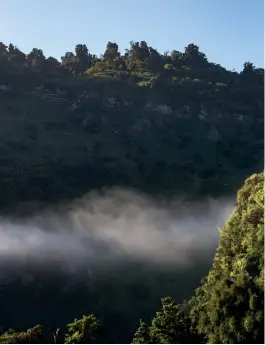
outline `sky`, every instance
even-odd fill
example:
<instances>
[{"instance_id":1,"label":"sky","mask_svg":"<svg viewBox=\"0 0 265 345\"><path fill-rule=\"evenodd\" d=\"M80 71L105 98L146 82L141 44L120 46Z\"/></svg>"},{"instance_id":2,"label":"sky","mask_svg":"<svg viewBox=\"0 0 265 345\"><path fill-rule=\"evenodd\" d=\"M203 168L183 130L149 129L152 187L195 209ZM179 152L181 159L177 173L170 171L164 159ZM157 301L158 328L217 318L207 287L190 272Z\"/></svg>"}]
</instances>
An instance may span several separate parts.
<instances>
[{"instance_id":1,"label":"sky","mask_svg":"<svg viewBox=\"0 0 265 345\"><path fill-rule=\"evenodd\" d=\"M46 57L52 56L58 59L68 51L74 51L76 44L86 44L91 53L99 55L103 53L108 41L117 43L121 52L128 48L130 41L146 41L148 45L156 49L161 53L175 49L183 52L185 47L191 43L198 45L201 51L206 54L208 60L220 64L229 69L242 70L243 62L252 61L256 67L264 67L264 0L258 0L97 0L0 0L0 11L1 15L0 26L0 40L6 44L12 43L27 54L34 48L42 49Z\"/></svg>"}]
</instances>

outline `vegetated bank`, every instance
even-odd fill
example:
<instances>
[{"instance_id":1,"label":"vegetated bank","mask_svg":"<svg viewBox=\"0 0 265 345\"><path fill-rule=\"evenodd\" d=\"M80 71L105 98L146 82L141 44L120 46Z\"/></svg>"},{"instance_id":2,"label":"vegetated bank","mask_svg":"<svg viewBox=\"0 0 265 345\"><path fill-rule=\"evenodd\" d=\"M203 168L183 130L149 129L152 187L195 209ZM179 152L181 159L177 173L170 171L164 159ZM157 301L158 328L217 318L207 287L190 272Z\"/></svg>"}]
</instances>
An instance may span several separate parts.
<instances>
[{"instance_id":1,"label":"vegetated bank","mask_svg":"<svg viewBox=\"0 0 265 345\"><path fill-rule=\"evenodd\" d=\"M176 50L162 54L143 42L132 42L124 54L119 53L117 43L109 42L102 57L92 56L85 44L77 44L74 53L68 51L59 61L51 57L46 58L41 49L34 48L29 54L25 54L12 44L0 44L0 110L1 114L0 177L1 207L14 209L14 205L23 202L23 211L34 206L79 196L91 190L114 186L120 186L142 190L155 195L174 195L183 193L190 196L234 194L246 177L263 167L263 92L264 70L246 61L241 72L230 71L215 63L210 62L195 44L189 44L183 53Z\"/></svg>"}]
</instances>

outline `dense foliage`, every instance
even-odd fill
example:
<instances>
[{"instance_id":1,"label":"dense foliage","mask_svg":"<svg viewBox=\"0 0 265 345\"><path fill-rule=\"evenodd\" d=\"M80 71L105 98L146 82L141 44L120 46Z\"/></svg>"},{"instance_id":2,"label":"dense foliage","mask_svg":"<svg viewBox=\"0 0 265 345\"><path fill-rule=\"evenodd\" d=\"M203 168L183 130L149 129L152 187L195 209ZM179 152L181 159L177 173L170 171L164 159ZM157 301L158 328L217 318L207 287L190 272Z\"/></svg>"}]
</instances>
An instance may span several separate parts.
<instances>
[{"instance_id":1,"label":"dense foliage","mask_svg":"<svg viewBox=\"0 0 265 345\"><path fill-rule=\"evenodd\" d=\"M208 60L195 44L189 44L183 52L160 53L143 41L131 43L123 55L115 42L108 42L105 52L99 57L91 54L85 44L78 44L73 52L66 52L60 61L52 57L45 57L41 49L34 48L29 54L25 54L12 44L0 44L0 212L24 215L45 204L74 198L95 189L111 186L124 186L155 194L171 196L183 194L189 198L233 194L245 178L263 166L263 123L264 71L247 61L240 72L230 71ZM59 336L58 330L48 331L49 325L60 327L69 323L69 329L62 330L62 334L69 334L64 341L80 343L95 336L89 331L98 329L98 321L91 316L68 323L76 315L86 315L91 312L99 315L103 330L97 339L102 342L127 342L141 313L143 320L155 312L160 296L173 296L162 300L162 309L154 318L150 326L142 320L133 343L204 342L258 342L263 336L260 326L262 321L262 256L261 209L262 203L260 191L262 177L254 175L239 192L238 207L221 234L220 244L213 268L193 298L183 304L177 304L187 297L208 269L208 262L198 262L195 267L184 272L145 271L136 263L127 263L94 285L75 278L74 283L60 273L30 271L29 276L34 278L27 284L11 275L11 281L0 281L0 325L24 329L35 323L42 323L44 332L39 325L24 332L3 330L0 340L4 343L23 342L42 341L40 335L52 334L51 341L58 342ZM80 329L85 325L91 326L85 334ZM20 274L24 277L25 266Z\"/></svg>"},{"instance_id":2,"label":"dense foliage","mask_svg":"<svg viewBox=\"0 0 265 345\"><path fill-rule=\"evenodd\" d=\"M75 319L74 322L67 325L70 334L66 334L65 341L66 344L86 344L94 341L95 339L95 335L98 331L100 326L98 321L96 317L92 314L87 316L83 315L82 319L78 320L79 319Z\"/></svg>"},{"instance_id":3,"label":"dense foliage","mask_svg":"<svg viewBox=\"0 0 265 345\"><path fill-rule=\"evenodd\" d=\"M196 291L195 301L191 300L191 317L196 324L196 328L200 334L204 334L208 343L264 343L264 337L264 174L256 174L247 179L245 184L238 192L236 209L221 232L219 244L212 269L206 278L201 288Z\"/></svg>"},{"instance_id":4,"label":"dense foliage","mask_svg":"<svg viewBox=\"0 0 265 345\"><path fill-rule=\"evenodd\" d=\"M1 199L2 208L21 202L49 202L77 196L95 188L114 185L133 187L152 193L173 194L184 192L194 196L203 194L214 195L235 192L245 177L262 167L263 149L263 88L264 70L254 66L249 62L245 63L241 72L229 71L217 64L210 62L195 44L189 44L183 53L176 50L162 54L143 42L132 42L124 54L120 53L116 43L108 42L105 52L99 57L92 55L84 44L77 44L74 53L68 52L58 61L51 57L46 58L41 49L35 48L27 55L13 45L0 44L0 102L1 122L0 165L0 193L6 197Z\"/></svg>"},{"instance_id":5,"label":"dense foliage","mask_svg":"<svg viewBox=\"0 0 265 345\"><path fill-rule=\"evenodd\" d=\"M253 175L247 179L244 185L238 192L236 208L221 231L219 245L217 249L212 268L192 298L182 304L177 304L170 297L162 298L162 311L157 312L150 325L140 319L140 325L134 335L132 343L138 344L197 343L228 344L249 343L264 343L264 203L264 173ZM92 314L75 320L67 325L68 331L63 342L78 344L95 342L95 337L100 328L99 320ZM42 326L37 326L24 332L9 330L3 333L0 337L1 343L38 343L42 341ZM58 343L60 339L58 329L53 334L53 343Z\"/></svg>"},{"instance_id":6,"label":"dense foliage","mask_svg":"<svg viewBox=\"0 0 265 345\"><path fill-rule=\"evenodd\" d=\"M3 344L17 344L36 343L40 343L42 340L42 331L43 333L42 326L38 325L25 331L20 332L12 329L10 329L6 331L2 334L0 334L0 343Z\"/></svg>"},{"instance_id":7,"label":"dense foliage","mask_svg":"<svg viewBox=\"0 0 265 345\"><path fill-rule=\"evenodd\" d=\"M53 343L78 344L84 344L93 343L95 339L94 337L98 332L100 327L99 322L96 317L92 314L85 316L85 315L80 319L76 319L71 323L67 325L67 328L69 333L65 334L64 341L60 337L60 329L58 328L54 331L50 329L50 333L52 334ZM44 338L43 337L43 328L39 325L27 330L26 332L21 332L10 329L4 332L0 337L0 344L18 344L35 343L33 344L43 343Z\"/></svg>"},{"instance_id":8,"label":"dense foliage","mask_svg":"<svg viewBox=\"0 0 265 345\"><path fill-rule=\"evenodd\" d=\"M169 298L162 299L162 311L157 313L149 327L141 320L139 329L135 333L133 343L200 343L203 338L206 343L215 344L264 343L264 173L253 175L247 179L245 185L238 191L237 202L237 207L221 231L219 244L214 260L213 267L196 292L195 296L182 305L177 305Z\"/></svg>"},{"instance_id":9,"label":"dense foliage","mask_svg":"<svg viewBox=\"0 0 265 345\"><path fill-rule=\"evenodd\" d=\"M144 322L140 319L140 325L138 329L135 333L132 343L139 344L174 344L178 343L182 344L189 343L201 343L202 339L192 327L191 321L187 315L185 308L185 305L177 305L171 298L167 297L168 298L162 298L162 310L156 314L152 321L151 326L149 326Z\"/></svg>"}]
</instances>

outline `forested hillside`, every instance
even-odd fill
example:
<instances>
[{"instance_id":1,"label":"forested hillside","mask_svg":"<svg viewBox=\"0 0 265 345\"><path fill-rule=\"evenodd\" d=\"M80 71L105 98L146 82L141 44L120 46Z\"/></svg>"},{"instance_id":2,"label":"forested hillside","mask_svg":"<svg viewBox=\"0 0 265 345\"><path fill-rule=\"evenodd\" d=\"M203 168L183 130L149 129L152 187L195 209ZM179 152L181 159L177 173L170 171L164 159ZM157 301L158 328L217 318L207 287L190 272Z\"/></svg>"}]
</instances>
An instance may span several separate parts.
<instances>
[{"instance_id":1,"label":"forested hillside","mask_svg":"<svg viewBox=\"0 0 265 345\"><path fill-rule=\"evenodd\" d=\"M34 48L28 55L13 45L0 44L0 179L1 209L14 211L14 206L23 202L23 212L43 203L68 199L84 194L92 189L113 186L127 186L153 194L172 195L184 193L190 197L205 195L221 195L235 192L245 178L263 166L263 90L264 70L254 66L249 62L245 63L241 72L229 71L217 64L210 62L195 44L189 44L184 52L174 51L161 54L144 41L132 42L123 55L115 42L108 42L105 52L99 57L91 54L85 44L77 44L74 52L66 52L59 61L52 57L45 57L41 49Z\"/></svg>"},{"instance_id":2,"label":"forested hillside","mask_svg":"<svg viewBox=\"0 0 265 345\"><path fill-rule=\"evenodd\" d=\"M122 201L115 203L113 229L119 226L121 244L123 239L121 228L129 232L130 243L134 242L135 223L130 220L139 217L145 221L139 231L151 228L144 214L150 205L142 195L155 200L164 200L175 205L175 212L181 211L183 204L193 210L194 203L199 202L204 216L203 202L218 202L229 195L230 201L247 176L263 169L264 119L264 70L247 61L240 72L231 71L207 59L195 44L189 44L183 51L159 52L143 41L131 43L123 54L115 42L108 42L105 51L101 56L92 55L85 44L77 44L73 52L66 52L59 60L45 56L42 50L35 48L27 54L12 44L0 43L0 234L1 238L0 275L0 343L54 342L81 343L93 342L120 343L132 341L140 316L144 319L134 337L133 343L179 343L192 342L233 343L260 342L263 335L261 327L263 316L263 175L253 175L238 193L237 208L222 231L219 245L212 269L192 298L189 298L203 276L207 275L217 243L217 237L206 231L196 245L203 253L193 250L191 263L181 267L171 260L169 265L158 261L164 252L156 254L150 239L146 261L140 257L127 255L130 248L122 247L124 255L110 261L100 258L105 252L104 241L93 261L83 260L81 268L76 270L71 260L72 251L66 251L77 232L58 245L57 232L63 239L67 228L68 210L62 211L64 222L47 212L45 228L39 227L38 220L46 210L56 210L74 204L74 200L93 192L100 195L111 187L123 189L135 198L129 205L130 224L119 217L120 209L124 210ZM163 232L166 245L180 241L183 233L177 232L178 239L166 236L171 226L182 229L177 220L173 225L159 220L167 213L156 205L151 211ZM172 296L162 300L163 307L150 324L150 318L159 307L159 301L162 296ZM56 249L63 249L64 263L56 264ZM34 245L43 254L47 248L46 257L26 251ZM199 237L189 229L190 223L183 221L185 234ZM29 237L31 247L22 247L24 234ZM109 220L108 205L103 216ZM54 258L49 256L51 248L55 250ZM225 208L227 199L218 205ZM196 217L196 228L202 226ZM34 323L43 325L30 328ZM28 235L32 229L33 238Z\"/></svg>"}]
</instances>

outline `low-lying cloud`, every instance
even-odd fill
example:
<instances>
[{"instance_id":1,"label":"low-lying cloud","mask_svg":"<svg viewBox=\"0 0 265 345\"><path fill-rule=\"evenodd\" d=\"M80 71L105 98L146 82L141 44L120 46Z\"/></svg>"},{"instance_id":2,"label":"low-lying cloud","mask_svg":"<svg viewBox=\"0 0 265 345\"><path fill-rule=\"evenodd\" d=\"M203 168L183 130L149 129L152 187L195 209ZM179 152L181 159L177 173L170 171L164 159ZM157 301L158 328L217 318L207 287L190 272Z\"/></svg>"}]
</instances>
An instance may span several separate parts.
<instances>
[{"instance_id":1,"label":"low-lying cloud","mask_svg":"<svg viewBox=\"0 0 265 345\"><path fill-rule=\"evenodd\" d=\"M74 202L70 205L50 210L23 220L0 219L0 259L1 263L14 262L24 262L28 261L46 265L58 262L62 264L73 264L77 265L99 263L105 264L125 260L138 260L156 264L188 265L194 259L217 247L219 233L217 227L221 227L232 212L234 202L231 198L209 199L199 202L186 202L177 199L169 202L153 199L133 191L113 189L102 195L98 193L92 193L80 200Z\"/></svg>"}]
</instances>

